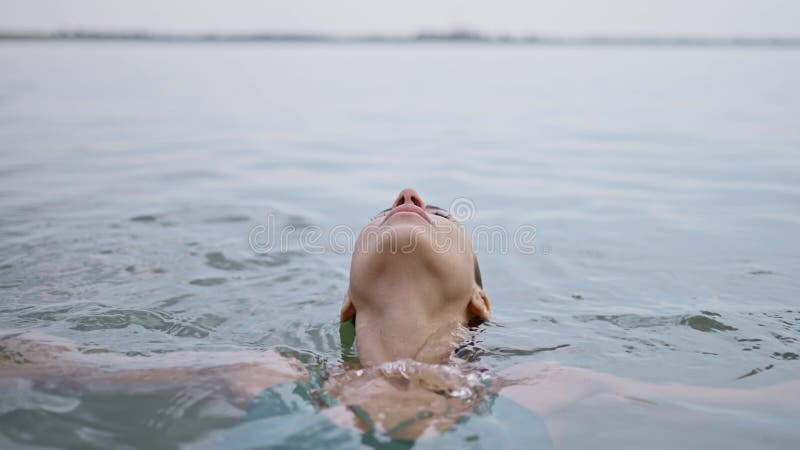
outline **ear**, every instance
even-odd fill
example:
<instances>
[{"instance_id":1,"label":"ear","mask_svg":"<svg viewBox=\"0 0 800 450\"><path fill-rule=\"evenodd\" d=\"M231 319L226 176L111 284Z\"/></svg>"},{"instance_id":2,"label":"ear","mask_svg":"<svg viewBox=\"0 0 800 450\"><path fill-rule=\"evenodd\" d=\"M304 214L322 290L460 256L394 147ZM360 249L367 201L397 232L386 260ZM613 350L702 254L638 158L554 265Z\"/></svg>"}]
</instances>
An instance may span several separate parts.
<instances>
[{"instance_id":1,"label":"ear","mask_svg":"<svg viewBox=\"0 0 800 450\"><path fill-rule=\"evenodd\" d=\"M340 317L340 322L345 322L349 320L355 316L356 310L353 304L350 300L349 296L349 292L346 292L343 304L341 308Z\"/></svg>"},{"instance_id":2,"label":"ear","mask_svg":"<svg viewBox=\"0 0 800 450\"><path fill-rule=\"evenodd\" d=\"M476 285L474 289L473 294L468 306L468 311L475 316L479 317L482 320L488 320L491 313L490 303L488 297L482 289Z\"/></svg>"}]
</instances>

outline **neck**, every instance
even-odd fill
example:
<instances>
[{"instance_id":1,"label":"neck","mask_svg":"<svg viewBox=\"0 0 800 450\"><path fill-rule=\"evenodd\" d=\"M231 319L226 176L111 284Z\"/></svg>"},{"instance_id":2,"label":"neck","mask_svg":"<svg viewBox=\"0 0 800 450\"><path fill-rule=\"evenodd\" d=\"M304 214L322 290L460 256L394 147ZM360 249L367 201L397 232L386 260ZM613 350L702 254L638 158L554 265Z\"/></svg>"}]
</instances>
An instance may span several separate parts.
<instances>
[{"instance_id":1,"label":"neck","mask_svg":"<svg viewBox=\"0 0 800 450\"><path fill-rule=\"evenodd\" d=\"M366 263L363 270L352 270L348 294L356 309L356 345L359 359L364 366L402 359L414 359L421 362L442 363L447 361L457 338L453 333L467 323L467 309L471 293L471 284L457 278L442 275L441 270L446 270L447 266L442 266L440 260L418 251L412 254L399 254Z\"/></svg>"},{"instance_id":2,"label":"neck","mask_svg":"<svg viewBox=\"0 0 800 450\"><path fill-rule=\"evenodd\" d=\"M467 319L465 309L459 313L452 311L430 311L430 300L425 296L406 291L396 296L382 297L381 308L366 308L358 312L356 320L356 345L360 362L366 366L403 359L411 359L428 363L443 363L447 361L455 346L466 337L466 330L463 326Z\"/></svg>"}]
</instances>

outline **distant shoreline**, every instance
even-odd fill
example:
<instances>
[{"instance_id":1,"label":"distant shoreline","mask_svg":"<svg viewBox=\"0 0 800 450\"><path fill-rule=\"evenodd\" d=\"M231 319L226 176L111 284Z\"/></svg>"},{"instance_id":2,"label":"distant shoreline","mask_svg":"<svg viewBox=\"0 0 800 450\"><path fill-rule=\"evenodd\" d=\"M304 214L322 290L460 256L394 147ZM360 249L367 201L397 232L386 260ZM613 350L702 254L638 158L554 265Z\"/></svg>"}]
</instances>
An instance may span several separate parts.
<instances>
[{"instance_id":1,"label":"distant shoreline","mask_svg":"<svg viewBox=\"0 0 800 450\"><path fill-rule=\"evenodd\" d=\"M345 44L373 43L408 44L445 43L480 43L510 45L582 46L636 46L669 47L793 47L800 48L800 37L771 36L755 37L649 36L624 36L602 35L572 36L518 35L488 35L470 32L430 33L420 33L409 35L384 35L372 34L341 36L328 34L306 33L168 33L87 31L27 32L0 31L0 41L114 41L196 43L239 43L243 42L264 43L322 43Z\"/></svg>"}]
</instances>

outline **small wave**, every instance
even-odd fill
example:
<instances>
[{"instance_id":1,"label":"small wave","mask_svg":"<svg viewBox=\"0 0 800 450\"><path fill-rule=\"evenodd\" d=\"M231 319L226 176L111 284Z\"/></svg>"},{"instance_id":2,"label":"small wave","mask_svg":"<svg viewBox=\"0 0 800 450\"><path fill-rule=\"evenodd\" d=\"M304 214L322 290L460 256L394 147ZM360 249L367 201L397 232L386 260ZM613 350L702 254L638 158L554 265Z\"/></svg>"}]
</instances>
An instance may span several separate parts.
<instances>
[{"instance_id":1,"label":"small wave","mask_svg":"<svg viewBox=\"0 0 800 450\"><path fill-rule=\"evenodd\" d=\"M130 218L129 220L132 222L154 222L158 220L158 216L154 215L150 215L149 214L145 215L138 215Z\"/></svg>"},{"instance_id":2,"label":"small wave","mask_svg":"<svg viewBox=\"0 0 800 450\"><path fill-rule=\"evenodd\" d=\"M227 282L227 278L217 277L209 277L207 278L202 278L191 280L189 283L193 285L200 286L205 286L205 287L218 285L223 284Z\"/></svg>"},{"instance_id":3,"label":"small wave","mask_svg":"<svg viewBox=\"0 0 800 450\"><path fill-rule=\"evenodd\" d=\"M228 258L221 252L210 252L205 254L206 260L206 264L211 267L217 269L227 271L238 271L246 269L243 263Z\"/></svg>"},{"instance_id":4,"label":"small wave","mask_svg":"<svg viewBox=\"0 0 800 450\"><path fill-rule=\"evenodd\" d=\"M133 325L137 325L149 330L161 331L174 336L202 338L206 337L217 327L226 321L226 318L208 313L192 318L183 318L169 313L149 310L123 309L112 309L102 313L83 316L68 320L73 323L71 329L81 331L90 331L126 328Z\"/></svg>"}]
</instances>

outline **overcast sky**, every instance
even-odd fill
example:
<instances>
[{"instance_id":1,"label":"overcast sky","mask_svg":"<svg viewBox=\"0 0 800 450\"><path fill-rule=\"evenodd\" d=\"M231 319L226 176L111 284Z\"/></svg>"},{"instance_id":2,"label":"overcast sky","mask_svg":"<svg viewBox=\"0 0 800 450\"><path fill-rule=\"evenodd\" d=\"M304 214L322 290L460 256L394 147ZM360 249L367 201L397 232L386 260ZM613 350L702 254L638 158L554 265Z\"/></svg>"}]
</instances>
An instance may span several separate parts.
<instances>
[{"instance_id":1,"label":"overcast sky","mask_svg":"<svg viewBox=\"0 0 800 450\"><path fill-rule=\"evenodd\" d=\"M481 0L400 0L392 1L370 0L20 0L0 0L0 29L55 29L96 28L110 30L199 31L233 32L240 31L310 31L334 33L409 33L421 30L444 30L463 28L491 33L586 34L681 34L704 35L800 35L800 0Z\"/></svg>"}]
</instances>

